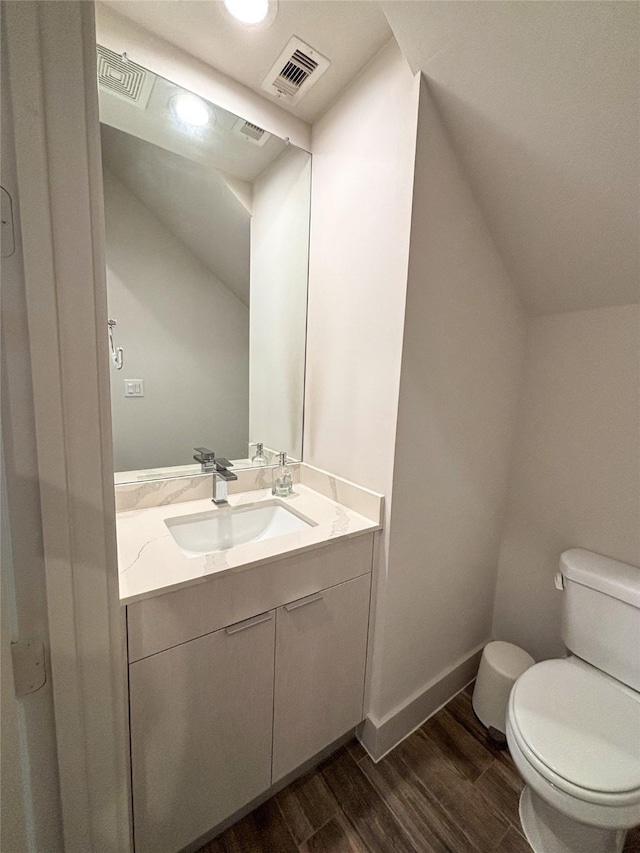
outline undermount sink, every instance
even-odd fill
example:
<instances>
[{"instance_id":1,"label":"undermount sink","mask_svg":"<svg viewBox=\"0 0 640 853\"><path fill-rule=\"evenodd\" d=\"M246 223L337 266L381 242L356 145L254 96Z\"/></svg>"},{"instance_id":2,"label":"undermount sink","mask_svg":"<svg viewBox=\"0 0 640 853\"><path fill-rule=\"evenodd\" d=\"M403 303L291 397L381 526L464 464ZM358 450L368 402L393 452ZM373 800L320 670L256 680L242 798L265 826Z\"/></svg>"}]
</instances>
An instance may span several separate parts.
<instances>
[{"instance_id":1,"label":"undermount sink","mask_svg":"<svg viewBox=\"0 0 640 853\"><path fill-rule=\"evenodd\" d=\"M271 500L262 503L246 506L224 508L196 514L166 519L165 523L173 538L186 556L191 558L217 551L222 551L243 544L265 540L306 529L316 524L306 519L277 500Z\"/></svg>"}]
</instances>

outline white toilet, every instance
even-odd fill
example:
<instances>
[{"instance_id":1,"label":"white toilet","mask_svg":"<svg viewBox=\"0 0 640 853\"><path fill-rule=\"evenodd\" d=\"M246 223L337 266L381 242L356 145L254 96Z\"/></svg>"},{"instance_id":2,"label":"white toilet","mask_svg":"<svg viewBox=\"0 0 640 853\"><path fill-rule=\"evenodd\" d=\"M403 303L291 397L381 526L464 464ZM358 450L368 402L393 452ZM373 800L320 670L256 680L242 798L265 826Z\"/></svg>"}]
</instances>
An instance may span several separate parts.
<instances>
[{"instance_id":1,"label":"white toilet","mask_svg":"<svg viewBox=\"0 0 640 853\"><path fill-rule=\"evenodd\" d=\"M512 757L526 784L520 799L520 817L524 832L535 853L621 853L627 829L640 823L640 569L579 549L567 550L561 557L563 592L562 638L572 656L536 664L519 677L511 691L507 715L507 738Z\"/></svg>"}]
</instances>

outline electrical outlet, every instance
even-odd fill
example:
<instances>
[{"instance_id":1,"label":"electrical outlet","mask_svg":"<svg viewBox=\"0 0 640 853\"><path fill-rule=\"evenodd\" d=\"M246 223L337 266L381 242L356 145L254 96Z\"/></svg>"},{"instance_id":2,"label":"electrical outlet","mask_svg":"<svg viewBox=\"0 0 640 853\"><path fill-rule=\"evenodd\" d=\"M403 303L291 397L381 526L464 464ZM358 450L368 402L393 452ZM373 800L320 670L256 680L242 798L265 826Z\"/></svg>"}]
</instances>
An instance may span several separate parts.
<instances>
[{"instance_id":1,"label":"electrical outlet","mask_svg":"<svg viewBox=\"0 0 640 853\"><path fill-rule=\"evenodd\" d=\"M144 381L141 379L124 379L124 393L125 397L144 397Z\"/></svg>"}]
</instances>

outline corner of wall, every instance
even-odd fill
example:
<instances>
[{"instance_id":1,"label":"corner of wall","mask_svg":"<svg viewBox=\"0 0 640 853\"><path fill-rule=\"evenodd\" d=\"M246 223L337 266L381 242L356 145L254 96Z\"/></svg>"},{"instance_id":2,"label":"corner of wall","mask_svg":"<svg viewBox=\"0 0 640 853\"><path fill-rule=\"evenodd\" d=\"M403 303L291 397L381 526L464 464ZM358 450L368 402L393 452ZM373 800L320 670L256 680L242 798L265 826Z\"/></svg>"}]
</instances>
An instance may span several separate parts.
<instances>
[{"instance_id":1,"label":"corner of wall","mask_svg":"<svg viewBox=\"0 0 640 853\"><path fill-rule=\"evenodd\" d=\"M313 127L313 166L304 460L385 495L385 526L389 520L407 278L419 89L419 80L410 71L394 40L389 41ZM380 535L375 559L376 575L372 621L375 625L369 661L366 705L379 690L379 649L385 624L381 614L386 597L387 561L387 534Z\"/></svg>"},{"instance_id":2,"label":"corner of wall","mask_svg":"<svg viewBox=\"0 0 640 853\"><path fill-rule=\"evenodd\" d=\"M493 624L494 636L521 645L538 660L564 654L561 632L562 593L556 590L553 581L561 552L576 546L634 565L640 565L640 536L637 522L640 505L640 481L637 474L640 457L638 333L640 306L633 304L530 317L516 437L510 479L508 511L502 535Z\"/></svg>"},{"instance_id":3,"label":"corner of wall","mask_svg":"<svg viewBox=\"0 0 640 853\"><path fill-rule=\"evenodd\" d=\"M463 658L459 660L442 672L381 719L369 714L358 730L358 737L370 756L376 763L445 705L460 691L475 678L487 639Z\"/></svg>"},{"instance_id":4,"label":"corner of wall","mask_svg":"<svg viewBox=\"0 0 640 853\"><path fill-rule=\"evenodd\" d=\"M394 459L385 602L377 609L382 623L378 637L377 682L371 705L373 720L397 717L391 728L395 738L404 724L436 706L428 699L419 698L413 712L402 710L413 705L412 697L438 695L456 661L477 663L478 652L490 636L500 534L505 509L508 467L514 426L524 342L524 319L521 305L451 143L425 79L419 75L420 97L413 190L407 290Z\"/></svg>"}]
</instances>

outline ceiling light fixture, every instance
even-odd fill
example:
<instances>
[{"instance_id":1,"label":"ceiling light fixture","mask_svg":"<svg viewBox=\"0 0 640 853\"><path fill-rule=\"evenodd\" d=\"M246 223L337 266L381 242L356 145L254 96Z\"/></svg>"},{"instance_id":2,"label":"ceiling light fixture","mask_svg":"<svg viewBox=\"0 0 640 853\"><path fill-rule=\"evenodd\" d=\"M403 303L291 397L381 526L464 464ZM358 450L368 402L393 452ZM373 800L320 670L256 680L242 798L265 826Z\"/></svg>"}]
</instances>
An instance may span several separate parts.
<instances>
[{"instance_id":1,"label":"ceiling light fixture","mask_svg":"<svg viewBox=\"0 0 640 853\"><path fill-rule=\"evenodd\" d=\"M228 13L236 20L248 26L256 27L260 26L264 27L270 25L273 21L277 12L277 0L224 0L224 6Z\"/></svg>"},{"instance_id":2,"label":"ceiling light fixture","mask_svg":"<svg viewBox=\"0 0 640 853\"><path fill-rule=\"evenodd\" d=\"M182 122L193 126L202 127L208 125L211 119L211 111L208 105L200 98L195 95L188 93L181 93L170 99L170 107L175 116Z\"/></svg>"}]
</instances>

